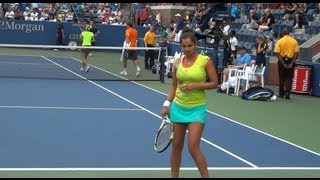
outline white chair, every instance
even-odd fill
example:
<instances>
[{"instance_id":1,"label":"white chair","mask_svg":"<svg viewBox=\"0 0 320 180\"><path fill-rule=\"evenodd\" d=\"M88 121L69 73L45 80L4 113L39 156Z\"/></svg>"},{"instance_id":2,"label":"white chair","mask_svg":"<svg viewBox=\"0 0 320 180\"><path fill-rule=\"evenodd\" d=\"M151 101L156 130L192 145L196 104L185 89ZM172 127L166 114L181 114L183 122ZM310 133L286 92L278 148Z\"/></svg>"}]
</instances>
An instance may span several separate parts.
<instances>
[{"instance_id":1,"label":"white chair","mask_svg":"<svg viewBox=\"0 0 320 180\"><path fill-rule=\"evenodd\" d=\"M173 71L172 70L173 63L177 60L182 56L182 53L181 52L179 53L176 51L174 56L170 56L166 55L165 57L165 61L164 63L166 67L165 75L169 74L167 73L169 72Z\"/></svg>"},{"instance_id":2,"label":"white chair","mask_svg":"<svg viewBox=\"0 0 320 180\"><path fill-rule=\"evenodd\" d=\"M228 69L229 73L228 71L228 81L226 83L226 94L229 94L229 90L232 86L234 88L234 92L233 95L236 95L237 94L238 86L238 81L239 75L238 71L243 71L244 68L246 68L246 65L242 66L244 67L233 66L229 66Z\"/></svg>"},{"instance_id":3,"label":"white chair","mask_svg":"<svg viewBox=\"0 0 320 180\"><path fill-rule=\"evenodd\" d=\"M242 89L242 91L246 91L249 87L249 81L257 79L256 78L254 74L257 66L258 65L252 64L251 66L247 66L242 70L237 71L237 87L236 94L238 97L240 90L241 87ZM244 88L243 86L244 83Z\"/></svg>"},{"instance_id":4,"label":"white chair","mask_svg":"<svg viewBox=\"0 0 320 180\"><path fill-rule=\"evenodd\" d=\"M265 86L265 82L263 81L265 81L264 76L266 68L266 66L263 66L260 72L256 72L255 70L254 74L253 72L254 78L249 80L248 83L250 87L258 85L260 82L262 88L263 87ZM260 80L257 79L259 78Z\"/></svg>"}]
</instances>

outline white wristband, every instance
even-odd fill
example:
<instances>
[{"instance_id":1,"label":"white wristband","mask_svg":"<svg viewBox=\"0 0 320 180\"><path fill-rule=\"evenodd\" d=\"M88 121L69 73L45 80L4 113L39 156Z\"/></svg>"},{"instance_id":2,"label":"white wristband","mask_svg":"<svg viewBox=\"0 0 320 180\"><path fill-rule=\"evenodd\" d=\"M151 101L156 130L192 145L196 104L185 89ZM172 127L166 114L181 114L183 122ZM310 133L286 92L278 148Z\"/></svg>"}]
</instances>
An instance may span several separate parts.
<instances>
[{"instance_id":1,"label":"white wristband","mask_svg":"<svg viewBox=\"0 0 320 180\"><path fill-rule=\"evenodd\" d=\"M165 100L163 104L163 107L170 107L171 103L169 100Z\"/></svg>"}]
</instances>

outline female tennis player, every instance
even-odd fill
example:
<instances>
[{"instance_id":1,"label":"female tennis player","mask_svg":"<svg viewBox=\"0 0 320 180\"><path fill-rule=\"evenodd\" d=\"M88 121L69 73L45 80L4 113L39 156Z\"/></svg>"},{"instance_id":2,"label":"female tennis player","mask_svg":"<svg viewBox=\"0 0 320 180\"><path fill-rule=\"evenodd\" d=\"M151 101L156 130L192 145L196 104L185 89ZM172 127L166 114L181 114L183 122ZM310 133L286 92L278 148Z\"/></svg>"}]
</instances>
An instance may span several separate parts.
<instances>
[{"instance_id":1,"label":"female tennis player","mask_svg":"<svg viewBox=\"0 0 320 180\"><path fill-rule=\"evenodd\" d=\"M218 80L216 71L213 62L210 57L196 53L196 46L197 40L194 34L188 30L184 30L180 38L180 44L184 55L177 61L173 67L173 71L172 84L167 97L163 105L161 113L163 118L167 113L171 121L174 125L174 134L172 143L171 162L171 174L173 179L179 177L181 158L186 130L188 130L188 148L191 155L196 164L201 175L201 177L205 178L209 177L206 159L200 148L200 142L206 121L206 99L205 90L213 89L218 86ZM206 81L206 77L208 77L209 81Z\"/></svg>"},{"instance_id":2,"label":"female tennis player","mask_svg":"<svg viewBox=\"0 0 320 180\"><path fill-rule=\"evenodd\" d=\"M94 33L90 31L90 27L91 28L88 24L82 32L81 31L80 37L82 44L82 46L90 46L93 44L91 43L95 41ZM82 64L80 69L81 71L86 70L84 71L88 72L90 67L88 64L88 55L90 51L89 49L83 48L81 49L82 59Z\"/></svg>"}]
</instances>

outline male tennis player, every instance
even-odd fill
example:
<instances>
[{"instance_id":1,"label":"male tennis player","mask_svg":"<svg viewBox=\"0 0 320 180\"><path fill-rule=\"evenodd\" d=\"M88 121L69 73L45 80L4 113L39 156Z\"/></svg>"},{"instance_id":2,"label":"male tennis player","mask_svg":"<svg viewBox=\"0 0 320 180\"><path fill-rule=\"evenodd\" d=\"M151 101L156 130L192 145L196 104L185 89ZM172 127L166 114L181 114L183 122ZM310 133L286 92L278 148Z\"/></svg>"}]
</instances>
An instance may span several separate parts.
<instances>
[{"instance_id":1,"label":"male tennis player","mask_svg":"<svg viewBox=\"0 0 320 180\"><path fill-rule=\"evenodd\" d=\"M90 26L86 26L83 32L81 32L80 37L82 44L82 46L91 46L93 41L95 41L94 33L90 31ZM85 48L82 48L81 52L82 56L82 64L80 70L80 71L84 71L88 72L90 67L88 64L88 55L90 50Z\"/></svg>"},{"instance_id":2,"label":"male tennis player","mask_svg":"<svg viewBox=\"0 0 320 180\"><path fill-rule=\"evenodd\" d=\"M125 56L123 59L123 71L119 73L122 75L127 75L127 59L131 59L133 63L136 67L137 69L136 76L139 76L140 70L139 64L138 61L138 51L136 50L128 50L128 56ZM137 47L137 45L138 31L133 27L133 23L129 22L127 24L127 28L125 32L125 40L127 44L130 44L130 47Z\"/></svg>"}]
</instances>

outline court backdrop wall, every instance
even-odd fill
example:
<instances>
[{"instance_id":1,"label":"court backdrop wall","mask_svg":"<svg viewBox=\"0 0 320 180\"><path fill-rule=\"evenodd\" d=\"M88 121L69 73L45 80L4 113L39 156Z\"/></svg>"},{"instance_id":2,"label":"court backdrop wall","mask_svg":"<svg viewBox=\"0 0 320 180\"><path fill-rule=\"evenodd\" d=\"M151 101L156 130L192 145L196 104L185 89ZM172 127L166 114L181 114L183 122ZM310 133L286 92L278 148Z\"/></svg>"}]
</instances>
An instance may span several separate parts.
<instances>
[{"instance_id":1,"label":"court backdrop wall","mask_svg":"<svg viewBox=\"0 0 320 180\"><path fill-rule=\"evenodd\" d=\"M56 45L57 24L56 22L40 21L9 20L0 20L0 33L1 31L0 42L2 44L14 44L47 45ZM100 33L97 37L96 44L98 46L107 46L122 47L123 43L126 26L121 26L100 24L96 24L96 27L99 29ZM62 22L64 27L65 35L64 41L65 45L66 45L73 41L79 45L80 41L80 36L79 36L81 32L80 28L83 28L84 23L78 23ZM143 38L143 37L147 30L145 27L136 27L139 33L139 38Z\"/></svg>"}]
</instances>

